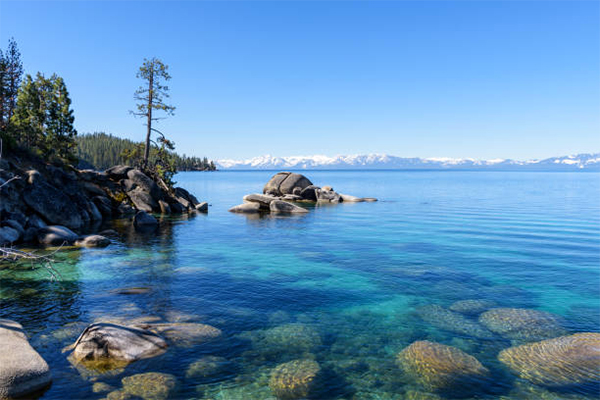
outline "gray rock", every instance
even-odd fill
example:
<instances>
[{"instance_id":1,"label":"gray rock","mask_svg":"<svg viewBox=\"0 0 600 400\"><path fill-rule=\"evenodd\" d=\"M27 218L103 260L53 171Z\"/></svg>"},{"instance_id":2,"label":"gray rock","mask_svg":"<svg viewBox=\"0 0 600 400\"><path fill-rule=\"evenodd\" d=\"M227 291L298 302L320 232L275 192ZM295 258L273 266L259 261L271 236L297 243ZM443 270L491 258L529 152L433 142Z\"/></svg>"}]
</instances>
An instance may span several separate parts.
<instances>
[{"instance_id":1,"label":"gray rock","mask_svg":"<svg viewBox=\"0 0 600 400\"><path fill-rule=\"evenodd\" d=\"M259 203L251 202L247 203L244 203L237 206L235 206L229 209L230 212L237 213L257 213L259 212L261 207Z\"/></svg>"},{"instance_id":2,"label":"gray rock","mask_svg":"<svg viewBox=\"0 0 600 400\"><path fill-rule=\"evenodd\" d=\"M289 172L279 172L273 176L263 189L263 193L279 196L287 194L293 194L294 189L297 188L303 189L313 184L311 181L303 175Z\"/></svg>"},{"instance_id":3,"label":"gray rock","mask_svg":"<svg viewBox=\"0 0 600 400\"><path fill-rule=\"evenodd\" d=\"M198 344L205 343L218 339L222 336L222 331L210 325L198 323L160 323L158 324L148 324L148 329L162 336L168 340L174 345L184 347L191 347Z\"/></svg>"},{"instance_id":4,"label":"gray rock","mask_svg":"<svg viewBox=\"0 0 600 400\"><path fill-rule=\"evenodd\" d=\"M366 201L362 198L361 198L354 196L342 194L340 194L340 196L343 202L363 202Z\"/></svg>"},{"instance_id":5,"label":"gray rock","mask_svg":"<svg viewBox=\"0 0 600 400\"><path fill-rule=\"evenodd\" d=\"M281 200L286 201L296 202L297 201L302 201L303 199L301 196L292 194L285 194L281 199Z\"/></svg>"},{"instance_id":6,"label":"gray rock","mask_svg":"<svg viewBox=\"0 0 600 400\"><path fill-rule=\"evenodd\" d=\"M22 236L24 233L24 229L22 225L18 222L14 220L10 219L3 221L2 224L3 226L7 226L12 228L16 230L19 234L19 236Z\"/></svg>"},{"instance_id":7,"label":"gray rock","mask_svg":"<svg viewBox=\"0 0 600 400\"><path fill-rule=\"evenodd\" d=\"M249 194L243 197L244 202L251 202L260 204L262 210L269 210L270 203L274 200L277 200L278 198L274 196L269 195L257 194Z\"/></svg>"},{"instance_id":8,"label":"gray rock","mask_svg":"<svg viewBox=\"0 0 600 400\"><path fill-rule=\"evenodd\" d=\"M120 361L127 363L142 359L150 358L162 354L166 351L167 344L163 338L152 332L138 327L121 325L110 323L99 322L91 325L87 327L72 346L73 350L72 357L76 362L100 362L108 360L117 362Z\"/></svg>"},{"instance_id":9,"label":"gray rock","mask_svg":"<svg viewBox=\"0 0 600 400\"><path fill-rule=\"evenodd\" d=\"M153 180L138 169L134 169L127 172L127 177L140 188L147 193L156 201L157 201L163 198L163 192Z\"/></svg>"},{"instance_id":10,"label":"gray rock","mask_svg":"<svg viewBox=\"0 0 600 400\"><path fill-rule=\"evenodd\" d=\"M317 202L321 202L338 203L341 201L341 196L333 190L318 189L315 191L317 199Z\"/></svg>"},{"instance_id":11,"label":"gray rock","mask_svg":"<svg viewBox=\"0 0 600 400\"><path fill-rule=\"evenodd\" d=\"M169 214L172 212L168 203L162 200L159 200L158 203L160 210L162 214Z\"/></svg>"},{"instance_id":12,"label":"gray rock","mask_svg":"<svg viewBox=\"0 0 600 400\"><path fill-rule=\"evenodd\" d=\"M26 216L22 213L17 211L18 212L14 212L2 213L2 219L7 220L13 220L17 222L23 227L25 227L27 220Z\"/></svg>"},{"instance_id":13,"label":"gray rock","mask_svg":"<svg viewBox=\"0 0 600 400\"><path fill-rule=\"evenodd\" d=\"M317 201L316 190L320 189L319 187L314 185L310 185L303 189L302 190L300 194L303 199L311 201Z\"/></svg>"},{"instance_id":14,"label":"gray rock","mask_svg":"<svg viewBox=\"0 0 600 400\"><path fill-rule=\"evenodd\" d=\"M101 188L101 187L93 183L89 182L80 182L80 184L87 193L92 196L98 195L101 196L105 195L105 193Z\"/></svg>"},{"instance_id":15,"label":"gray rock","mask_svg":"<svg viewBox=\"0 0 600 400\"><path fill-rule=\"evenodd\" d=\"M89 214L92 221L101 221L103 218L102 214L93 202L89 201L88 203L87 201L87 210Z\"/></svg>"},{"instance_id":16,"label":"gray rock","mask_svg":"<svg viewBox=\"0 0 600 400\"><path fill-rule=\"evenodd\" d=\"M274 200L270 205L270 209L272 213L308 213L308 210L304 208L295 205L284 201L278 200Z\"/></svg>"},{"instance_id":17,"label":"gray rock","mask_svg":"<svg viewBox=\"0 0 600 400\"><path fill-rule=\"evenodd\" d=\"M186 372L186 378L191 379L203 379L223 373L230 367L230 363L226 358L211 355L207 355L190 364Z\"/></svg>"},{"instance_id":18,"label":"gray rock","mask_svg":"<svg viewBox=\"0 0 600 400\"><path fill-rule=\"evenodd\" d=\"M112 217L112 203L110 199L104 196L95 196L92 200L103 217L108 218Z\"/></svg>"},{"instance_id":19,"label":"gray rock","mask_svg":"<svg viewBox=\"0 0 600 400\"><path fill-rule=\"evenodd\" d=\"M185 212L185 210L183 206L178 202L174 203L171 203L169 204L171 212L171 213L176 214L180 214L184 212Z\"/></svg>"},{"instance_id":20,"label":"gray rock","mask_svg":"<svg viewBox=\"0 0 600 400\"><path fill-rule=\"evenodd\" d=\"M137 188L138 186L136 183L129 179L125 179L121 181L120 182L122 187L125 192L129 192Z\"/></svg>"},{"instance_id":21,"label":"gray rock","mask_svg":"<svg viewBox=\"0 0 600 400\"><path fill-rule=\"evenodd\" d=\"M26 226L35 228L40 229L47 227L47 225L37 214L33 214L28 217Z\"/></svg>"},{"instance_id":22,"label":"gray rock","mask_svg":"<svg viewBox=\"0 0 600 400\"><path fill-rule=\"evenodd\" d=\"M13 228L9 227L10 226L6 226L4 227L0 227L0 245L8 245L12 243L16 242L19 240L20 236L19 232Z\"/></svg>"},{"instance_id":23,"label":"gray rock","mask_svg":"<svg viewBox=\"0 0 600 400\"><path fill-rule=\"evenodd\" d=\"M452 332L469 337L488 339L494 337L493 333L477 322L467 318L459 313L448 310L438 305L426 305L418 307L416 311L419 316L426 322L437 328Z\"/></svg>"},{"instance_id":24,"label":"gray rock","mask_svg":"<svg viewBox=\"0 0 600 400\"><path fill-rule=\"evenodd\" d=\"M0 398L10 398L23 397L42 389L49 385L52 379L50 370L48 365L40 355L33 349L29 343L21 325L14 321L4 319L0 319Z\"/></svg>"},{"instance_id":25,"label":"gray rock","mask_svg":"<svg viewBox=\"0 0 600 400\"><path fill-rule=\"evenodd\" d=\"M128 192L127 195L134 205L136 209L147 212L151 212L158 209L159 205L150 193L146 191L141 187L138 187L132 191Z\"/></svg>"},{"instance_id":26,"label":"gray rock","mask_svg":"<svg viewBox=\"0 0 600 400\"><path fill-rule=\"evenodd\" d=\"M105 171L109 178L113 180L120 180L126 178L129 171L133 169L132 167L124 165L118 165L110 168Z\"/></svg>"},{"instance_id":27,"label":"gray rock","mask_svg":"<svg viewBox=\"0 0 600 400\"><path fill-rule=\"evenodd\" d=\"M133 224L136 229L155 229L158 225L158 221L152 216L143 211L138 211L133 219Z\"/></svg>"},{"instance_id":28,"label":"gray rock","mask_svg":"<svg viewBox=\"0 0 600 400\"><path fill-rule=\"evenodd\" d=\"M39 229L34 227L28 227L25 231L23 235L22 240L27 243L33 242L37 240L38 234Z\"/></svg>"},{"instance_id":29,"label":"gray rock","mask_svg":"<svg viewBox=\"0 0 600 400\"><path fill-rule=\"evenodd\" d=\"M119 215L131 215L136 213L136 211L133 207L128 204L123 203L118 206L117 211Z\"/></svg>"},{"instance_id":30,"label":"gray rock","mask_svg":"<svg viewBox=\"0 0 600 400\"><path fill-rule=\"evenodd\" d=\"M52 224L60 224L68 227L74 229L80 228L83 224L82 212L73 203L66 194L44 181L41 177L37 177L38 174L30 174L30 180L35 183L27 186L23 192L23 198L26 204L34 210L47 221ZM34 175L36 179L31 179Z\"/></svg>"},{"instance_id":31,"label":"gray rock","mask_svg":"<svg viewBox=\"0 0 600 400\"><path fill-rule=\"evenodd\" d=\"M201 202L196 206L196 210L199 212L206 213L208 212L208 203L206 202Z\"/></svg>"},{"instance_id":32,"label":"gray rock","mask_svg":"<svg viewBox=\"0 0 600 400\"><path fill-rule=\"evenodd\" d=\"M110 244L110 240L104 236L98 235L88 235L81 239L76 241L75 245L79 247L105 247Z\"/></svg>"},{"instance_id":33,"label":"gray rock","mask_svg":"<svg viewBox=\"0 0 600 400\"><path fill-rule=\"evenodd\" d=\"M297 196L301 196L301 193L303 189L299 187L295 187L292 192L292 194Z\"/></svg>"},{"instance_id":34,"label":"gray rock","mask_svg":"<svg viewBox=\"0 0 600 400\"><path fill-rule=\"evenodd\" d=\"M42 229L38 230L38 240L40 244L51 245L62 245L63 243L70 244L74 243L78 239L78 235L66 227L58 225L52 225Z\"/></svg>"},{"instance_id":35,"label":"gray rock","mask_svg":"<svg viewBox=\"0 0 600 400\"><path fill-rule=\"evenodd\" d=\"M175 187L174 192L176 198L180 203L188 208L195 208L199 203L199 202L195 196L191 194L186 190L180 187Z\"/></svg>"}]
</instances>

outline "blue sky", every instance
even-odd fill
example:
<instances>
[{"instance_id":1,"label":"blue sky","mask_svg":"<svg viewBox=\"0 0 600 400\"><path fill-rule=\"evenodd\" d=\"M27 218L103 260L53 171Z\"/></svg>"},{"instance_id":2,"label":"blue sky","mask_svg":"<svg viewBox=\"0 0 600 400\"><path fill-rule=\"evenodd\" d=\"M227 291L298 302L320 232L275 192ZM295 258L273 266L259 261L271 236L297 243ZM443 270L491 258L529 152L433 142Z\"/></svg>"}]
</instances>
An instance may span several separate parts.
<instances>
[{"instance_id":1,"label":"blue sky","mask_svg":"<svg viewBox=\"0 0 600 400\"><path fill-rule=\"evenodd\" d=\"M172 104L177 107L175 116L160 122L159 128L175 140L178 152L213 158L244 158L267 154L280 156L322 154L386 153L401 156L499 158L537 158L600 150L600 2L564 1L464 1L299 2L289 1L195 1L171 2L89 1L44 2L0 0L0 43L4 49L10 36L19 43L26 72L57 73L65 78L72 97L79 132L103 131L138 140L143 138L144 126L127 112L134 108L133 93L139 83L134 76L144 57L157 56L170 66Z\"/></svg>"}]
</instances>

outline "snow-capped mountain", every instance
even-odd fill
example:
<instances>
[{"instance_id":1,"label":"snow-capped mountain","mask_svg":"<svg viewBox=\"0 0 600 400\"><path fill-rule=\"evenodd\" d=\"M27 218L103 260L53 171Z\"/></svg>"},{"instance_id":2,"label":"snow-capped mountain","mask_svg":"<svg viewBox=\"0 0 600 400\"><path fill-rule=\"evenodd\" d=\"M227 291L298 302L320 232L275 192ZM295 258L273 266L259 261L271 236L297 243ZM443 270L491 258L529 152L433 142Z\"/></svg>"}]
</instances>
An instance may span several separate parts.
<instances>
[{"instance_id":1,"label":"snow-capped mountain","mask_svg":"<svg viewBox=\"0 0 600 400\"><path fill-rule=\"evenodd\" d=\"M256 169L277 170L288 169L292 170L307 169L473 169L516 170L537 170L552 171L587 170L600 171L600 153L593 154L582 154L538 160L532 160L522 161L506 159L478 160L470 158L461 159L447 158L405 158L381 154L358 155L329 157L324 155L306 156L276 157L268 155L245 160L217 160L217 167L221 169L235 169L239 170Z\"/></svg>"}]
</instances>

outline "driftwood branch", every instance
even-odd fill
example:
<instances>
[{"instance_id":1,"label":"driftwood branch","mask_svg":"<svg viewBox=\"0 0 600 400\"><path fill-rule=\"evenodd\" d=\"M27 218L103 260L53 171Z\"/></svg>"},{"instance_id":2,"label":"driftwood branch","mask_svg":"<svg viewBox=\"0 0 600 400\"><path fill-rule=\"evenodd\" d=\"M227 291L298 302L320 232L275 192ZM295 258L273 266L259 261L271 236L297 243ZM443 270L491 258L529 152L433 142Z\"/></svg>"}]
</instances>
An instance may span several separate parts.
<instances>
[{"instance_id":1,"label":"driftwood branch","mask_svg":"<svg viewBox=\"0 0 600 400\"><path fill-rule=\"evenodd\" d=\"M48 254L37 254L34 252L29 252L20 250L10 247L0 247L0 262L7 261L15 262L13 261L24 260L31 261L32 265L32 268L41 267L47 270L50 275L52 280L58 281L62 279L60 273L54 269L53 265L55 261L53 257L57 252L59 252L66 242Z\"/></svg>"}]
</instances>

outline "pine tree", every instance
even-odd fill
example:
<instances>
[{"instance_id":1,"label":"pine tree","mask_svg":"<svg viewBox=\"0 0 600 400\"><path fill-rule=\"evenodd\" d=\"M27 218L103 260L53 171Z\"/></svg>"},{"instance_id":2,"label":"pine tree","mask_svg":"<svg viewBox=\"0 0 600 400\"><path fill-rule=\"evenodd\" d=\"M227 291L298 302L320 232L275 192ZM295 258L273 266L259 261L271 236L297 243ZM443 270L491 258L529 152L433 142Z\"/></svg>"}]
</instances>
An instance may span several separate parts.
<instances>
[{"instance_id":1,"label":"pine tree","mask_svg":"<svg viewBox=\"0 0 600 400\"><path fill-rule=\"evenodd\" d=\"M74 121L73 111L71 108L71 102L64 80L60 77L54 74L47 83L51 85L50 97L48 104L48 121L46 135L46 140L47 148L60 157L72 161L74 160L72 152L76 144L74 139L77 133L73 125Z\"/></svg>"},{"instance_id":2,"label":"pine tree","mask_svg":"<svg viewBox=\"0 0 600 400\"><path fill-rule=\"evenodd\" d=\"M5 53L0 50L0 133L3 137L8 138L8 133L9 123L14 113L16 106L18 93L22 78L23 72L23 68L20 55L15 39L10 39L7 51ZM10 137L11 140L15 138Z\"/></svg>"}]
</instances>

